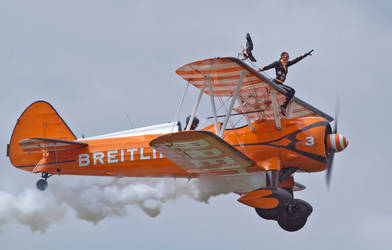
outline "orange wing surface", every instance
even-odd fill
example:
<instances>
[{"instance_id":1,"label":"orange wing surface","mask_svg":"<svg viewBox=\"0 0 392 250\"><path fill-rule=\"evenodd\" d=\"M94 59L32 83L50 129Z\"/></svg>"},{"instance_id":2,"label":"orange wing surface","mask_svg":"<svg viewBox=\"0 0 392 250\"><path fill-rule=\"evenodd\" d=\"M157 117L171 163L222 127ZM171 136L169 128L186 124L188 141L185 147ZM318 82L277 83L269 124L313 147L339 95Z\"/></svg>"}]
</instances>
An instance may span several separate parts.
<instances>
[{"instance_id":1,"label":"orange wing surface","mask_svg":"<svg viewBox=\"0 0 392 250\"><path fill-rule=\"evenodd\" d=\"M276 98L279 105L283 103L285 99L285 95L286 91L259 72L254 69L237 58L227 57L220 58L218 57L194 62L185 65L181 67L176 71L182 78L191 83L197 88L201 88L206 80L211 80L212 86L213 96L232 96L242 75L243 79L241 87L239 91L239 99L242 104L242 108L239 106L233 109L238 113L244 113L250 119L256 120L257 119L270 120L274 119L272 94L276 91ZM290 118L294 118L316 116L324 118L331 122L333 118L312 106L299 99L294 96L289 112ZM210 95L210 88L206 87L204 92Z\"/></svg>"},{"instance_id":2,"label":"orange wing surface","mask_svg":"<svg viewBox=\"0 0 392 250\"><path fill-rule=\"evenodd\" d=\"M176 164L190 173L204 174L208 173L225 174L225 172L234 172L241 173L246 172L247 168L255 164L255 163L246 156L226 142L211 132L205 131L184 131L165 135L158 137L150 142L150 145L155 148Z\"/></svg>"}]
</instances>

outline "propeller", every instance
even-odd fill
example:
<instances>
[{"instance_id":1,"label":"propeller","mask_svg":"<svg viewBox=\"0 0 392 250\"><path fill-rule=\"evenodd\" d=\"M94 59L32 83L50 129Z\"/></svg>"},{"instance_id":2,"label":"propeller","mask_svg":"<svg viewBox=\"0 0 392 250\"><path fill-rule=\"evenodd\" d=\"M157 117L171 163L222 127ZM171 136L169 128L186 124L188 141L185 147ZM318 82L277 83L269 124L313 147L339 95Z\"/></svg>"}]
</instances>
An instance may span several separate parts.
<instances>
[{"instance_id":1,"label":"propeller","mask_svg":"<svg viewBox=\"0 0 392 250\"><path fill-rule=\"evenodd\" d=\"M326 180L327 186L329 189L330 185L332 172L333 163L334 159L335 151L332 151L328 154L327 159L327 165ZM337 116L335 113L334 125L333 134L336 134L337 132Z\"/></svg>"},{"instance_id":2,"label":"propeller","mask_svg":"<svg viewBox=\"0 0 392 250\"><path fill-rule=\"evenodd\" d=\"M342 135L338 134L337 130L338 128L338 119L340 108L340 104L338 96L336 99L335 112L334 126L333 127L332 134L328 134L327 137L327 148L329 151L326 158L327 160L327 165L326 180L327 186L329 189L331 180L332 172L334 157L335 153L343 150L347 147L348 143L348 140Z\"/></svg>"}]
</instances>

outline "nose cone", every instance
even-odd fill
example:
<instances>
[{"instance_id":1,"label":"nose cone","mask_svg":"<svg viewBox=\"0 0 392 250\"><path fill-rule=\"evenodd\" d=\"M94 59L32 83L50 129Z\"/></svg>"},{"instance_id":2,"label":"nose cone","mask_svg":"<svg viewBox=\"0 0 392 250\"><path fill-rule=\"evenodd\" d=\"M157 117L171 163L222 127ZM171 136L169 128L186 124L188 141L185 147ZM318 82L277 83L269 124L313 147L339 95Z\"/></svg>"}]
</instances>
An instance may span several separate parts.
<instances>
[{"instance_id":1,"label":"nose cone","mask_svg":"<svg viewBox=\"0 0 392 250\"><path fill-rule=\"evenodd\" d=\"M345 136L338 134L330 134L328 135L327 136L327 146L328 150L339 152L343 150L347 147L348 143L348 141Z\"/></svg>"}]
</instances>

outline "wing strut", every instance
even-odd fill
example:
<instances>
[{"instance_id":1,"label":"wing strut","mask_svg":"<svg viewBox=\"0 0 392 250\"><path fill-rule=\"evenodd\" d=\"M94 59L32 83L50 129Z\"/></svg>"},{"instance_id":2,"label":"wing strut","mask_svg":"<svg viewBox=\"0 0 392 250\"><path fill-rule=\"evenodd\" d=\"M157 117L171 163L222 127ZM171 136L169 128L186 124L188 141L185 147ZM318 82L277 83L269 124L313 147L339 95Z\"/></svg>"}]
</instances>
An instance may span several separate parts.
<instances>
[{"instance_id":1,"label":"wing strut","mask_svg":"<svg viewBox=\"0 0 392 250\"><path fill-rule=\"evenodd\" d=\"M233 108L233 106L238 96L239 92L240 91L243 80L246 73L246 71L241 71L241 74L236 88L235 91L234 95L232 97L230 105L228 109L227 110L225 119L220 132L220 137L222 137L227 125L227 123L230 117L230 114Z\"/></svg>"},{"instance_id":2,"label":"wing strut","mask_svg":"<svg viewBox=\"0 0 392 250\"><path fill-rule=\"evenodd\" d=\"M217 118L215 102L214 97L212 85L212 82L210 78L208 78L209 90L210 94L211 106L213 114L215 130L215 134L219 135L219 130Z\"/></svg>"},{"instance_id":3,"label":"wing strut","mask_svg":"<svg viewBox=\"0 0 392 250\"><path fill-rule=\"evenodd\" d=\"M271 90L272 93L271 93L273 108L274 117L275 121L276 127L278 130L281 130L281 124L279 110L279 105L277 99L276 90L274 89Z\"/></svg>"},{"instance_id":4,"label":"wing strut","mask_svg":"<svg viewBox=\"0 0 392 250\"><path fill-rule=\"evenodd\" d=\"M203 94L208 80L210 78L206 78L201 89L200 90L198 98L191 115L191 117L188 124L187 125L186 129L184 130L190 130L190 128L192 124L199 105Z\"/></svg>"}]
</instances>

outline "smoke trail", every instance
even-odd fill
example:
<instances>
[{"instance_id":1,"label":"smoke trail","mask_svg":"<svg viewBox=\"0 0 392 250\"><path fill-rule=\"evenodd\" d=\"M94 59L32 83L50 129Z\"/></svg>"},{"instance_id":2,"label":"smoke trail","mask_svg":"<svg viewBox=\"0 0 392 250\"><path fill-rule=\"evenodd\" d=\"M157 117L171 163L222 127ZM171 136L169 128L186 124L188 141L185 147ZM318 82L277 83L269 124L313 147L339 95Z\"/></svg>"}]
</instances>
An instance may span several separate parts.
<instances>
[{"instance_id":1,"label":"smoke trail","mask_svg":"<svg viewBox=\"0 0 392 250\"><path fill-rule=\"evenodd\" d=\"M252 176L254 186L250 186L252 179L225 179L218 177L203 177L192 181L168 179L124 178L115 178L110 182L94 184L82 184L69 187L61 184L51 183L47 191L27 190L15 196L0 190L0 230L8 223L18 223L28 226L33 231L44 232L51 224L59 221L64 218L68 211L73 210L78 218L96 224L108 217L121 216L127 216L127 207L133 205L138 207L148 215L154 217L159 216L163 204L167 201L186 196L194 200L207 203L211 197L246 189L254 189L262 185L263 179L259 176Z\"/></svg>"},{"instance_id":2,"label":"smoke trail","mask_svg":"<svg viewBox=\"0 0 392 250\"><path fill-rule=\"evenodd\" d=\"M66 215L66 207L58 205L51 197L51 196L35 190L27 190L15 196L2 191L0 191L0 229L2 229L5 224L12 222L23 224L29 226L32 231L39 231L43 232L48 228L51 223L61 220Z\"/></svg>"},{"instance_id":3,"label":"smoke trail","mask_svg":"<svg viewBox=\"0 0 392 250\"><path fill-rule=\"evenodd\" d=\"M217 181L216 178L202 178L188 182L181 180L141 179L114 179L112 182L104 184L97 184L81 186L64 189L61 187L55 187L51 189L54 194L59 204L64 204L70 206L75 212L78 218L91 222L96 224L107 217L114 216L126 216L126 207L130 205L135 205L142 209L145 213L152 217L159 215L162 204L170 200L185 196L189 197L197 201L208 203L208 200L213 196L229 193L233 191L228 183L223 180Z\"/></svg>"}]
</instances>

